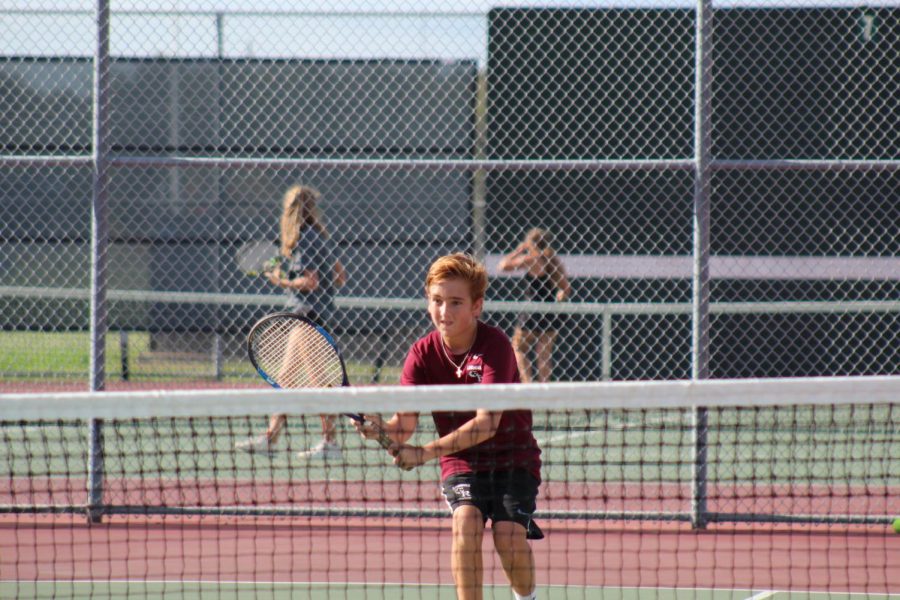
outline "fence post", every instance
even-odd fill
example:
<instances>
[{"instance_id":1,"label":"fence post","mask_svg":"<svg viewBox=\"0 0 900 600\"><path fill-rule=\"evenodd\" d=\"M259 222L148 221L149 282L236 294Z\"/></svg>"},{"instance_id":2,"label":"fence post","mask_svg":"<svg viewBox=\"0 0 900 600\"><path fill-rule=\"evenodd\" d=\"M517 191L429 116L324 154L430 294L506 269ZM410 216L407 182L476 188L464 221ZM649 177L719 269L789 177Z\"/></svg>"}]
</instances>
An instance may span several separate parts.
<instances>
[{"instance_id":1,"label":"fence post","mask_svg":"<svg viewBox=\"0 0 900 600\"><path fill-rule=\"evenodd\" d=\"M472 224L473 228L472 245L473 255L480 261L484 260L487 252L486 245L486 221L487 171L479 166L473 174L472 211ZM475 160L486 160L487 136L486 128L487 108L487 77L486 70L478 67L476 77L475 130Z\"/></svg>"},{"instance_id":2,"label":"fence post","mask_svg":"<svg viewBox=\"0 0 900 600\"><path fill-rule=\"evenodd\" d=\"M712 17L711 0L697 0L695 15L695 145L692 304L692 380L701 380L709 378L709 265L710 249L709 245L711 132L711 117ZM691 524L694 529L705 529L707 515L707 409L703 407L693 407L693 451Z\"/></svg>"},{"instance_id":3,"label":"fence post","mask_svg":"<svg viewBox=\"0 0 900 600\"><path fill-rule=\"evenodd\" d=\"M109 45L110 19L109 0L96 0L96 42L93 65L93 124L92 139L93 177L91 260L90 338L90 392L103 391L105 387L105 346L108 323L107 289L108 227L107 209L108 205L108 113L110 66ZM89 448L88 499L87 514L89 522L99 522L102 518L103 490L103 448L102 419L91 419L89 423Z\"/></svg>"}]
</instances>

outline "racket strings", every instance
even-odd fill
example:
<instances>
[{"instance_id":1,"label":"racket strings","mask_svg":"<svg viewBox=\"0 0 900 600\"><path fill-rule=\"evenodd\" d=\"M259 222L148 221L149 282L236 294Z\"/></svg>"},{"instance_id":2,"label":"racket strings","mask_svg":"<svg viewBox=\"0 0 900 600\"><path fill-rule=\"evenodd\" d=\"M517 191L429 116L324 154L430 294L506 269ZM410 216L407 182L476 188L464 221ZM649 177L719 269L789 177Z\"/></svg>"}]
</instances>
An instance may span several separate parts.
<instances>
[{"instance_id":1,"label":"racket strings","mask_svg":"<svg viewBox=\"0 0 900 600\"><path fill-rule=\"evenodd\" d=\"M280 386L286 388L309 387L337 387L343 384L343 371L338 353L322 334L314 327L306 323L290 318L274 320L270 326L259 332L254 342L254 348L260 365L265 372L275 374L274 378Z\"/></svg>"},{"instance_id":2,"label":"racket strings","mask_svg":"<svg viewBox=\"0 0 900 600\"><path fill-rule=\"evenodd\" d=\"M283 267L283 257L277 253L277 246L269 241L258 241L254 242L248 242L238 249L234 257L239 269L248 275L254 276L258 276L266 272L271 271L276 267Z\"/></svg>"}]
</instances>

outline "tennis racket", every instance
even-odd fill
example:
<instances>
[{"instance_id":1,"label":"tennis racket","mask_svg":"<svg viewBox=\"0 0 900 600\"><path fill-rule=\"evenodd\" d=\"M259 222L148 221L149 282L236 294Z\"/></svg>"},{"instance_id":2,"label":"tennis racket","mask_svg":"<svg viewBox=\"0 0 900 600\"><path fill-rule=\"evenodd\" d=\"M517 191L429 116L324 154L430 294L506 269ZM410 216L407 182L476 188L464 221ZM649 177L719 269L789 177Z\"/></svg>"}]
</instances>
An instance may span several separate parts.
<instances>
[{"instance_id":1,"label":"tennis racket","mask_svg":"<svg viewBox=\"0 0 900 600\"><path fill-rule=\"evenodd\" d=\"M239 269L248 276L255 277L272 272L279 268L284 272L284 258L279 254L276 245L270 241L250 241L243 244L235 253L235 260Z\"/></svg>"},{"instance_id":2,"label":"tennis racket","mask_svg":"<svg viewBox=\"0 0 900 600\"><path fill-rule=\"evenodd\" d=\"M305 317L292 313L275 313L261 318L250 330L247 345L249 359L261 377L274 388L324 388L349 386L344 360L336 342L325 329ZM393 443L384 431L379 431L378 443L387 450ZM342 413L362 424L365 420L361 414Z\"/></svg>"}]
</instances>

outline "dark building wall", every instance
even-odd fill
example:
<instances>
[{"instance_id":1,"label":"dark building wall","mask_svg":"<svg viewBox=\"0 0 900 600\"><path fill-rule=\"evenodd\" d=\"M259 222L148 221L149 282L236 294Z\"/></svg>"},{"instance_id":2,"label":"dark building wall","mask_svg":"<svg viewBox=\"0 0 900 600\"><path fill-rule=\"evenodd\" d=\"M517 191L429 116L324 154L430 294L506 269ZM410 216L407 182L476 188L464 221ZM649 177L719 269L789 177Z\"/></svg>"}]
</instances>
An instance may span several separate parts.
<instances>
[{"instance_id":1,"label":"dark building wall","mask_svg":"<svg viewBox=\"0 0 900 600\"><path fill-rule=\"evenodd\" d=\"M494 9L489 22L488 152L493 159L681 159L693 157L694 11L673 9L534 9ZM713 11L712 159L898 159L900 148L898 9L812 8L732 8ZM712 180L710 248L713 255L759 256L896 257L900 254L900 190L895 172L835 170L826 171L716 171ZM554 234L559 252L574 254L690 255L692 244L693 180L690 172L509 171L488 177L489 252L507 252L530 226L543 226ZM899 372L897 313L712 316L712 366L714 377ZM613 320L613 378L676 378L690 375L690 322L679 316L622 316ZM734 280L713 280L711 290L713 302L897 300L900 282L893 280ZM690 280L604 280L586 278L575 282L578 300L605 302L690 302ZM567 342L572 365L598 350L594 338L572 336ZM562 379L590 378L594 373L581 367L557 374ZM873 16L877 25L871 37L862 31L863 16ZM579 331L601 331L599 316L591 323L578 322ZM519 294L514 285L506 284L501 293L511 298Z\"/></svg>"}]
</instances>

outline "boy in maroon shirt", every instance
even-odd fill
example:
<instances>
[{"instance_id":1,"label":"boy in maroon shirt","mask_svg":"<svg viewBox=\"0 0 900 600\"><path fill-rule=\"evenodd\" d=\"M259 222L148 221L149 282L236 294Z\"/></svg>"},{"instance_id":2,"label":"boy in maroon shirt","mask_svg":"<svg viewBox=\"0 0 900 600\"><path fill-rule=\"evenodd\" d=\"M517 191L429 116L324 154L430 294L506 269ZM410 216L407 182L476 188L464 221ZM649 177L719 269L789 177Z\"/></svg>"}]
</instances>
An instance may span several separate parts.
<instances>
[{"instance_id":1,"label":"boy in maroon shirt","mask_svg":"<svg viewBox=\"0 0 900 600\"><path fill-rule=\"evenodd\" d=\"M414 434L418 420L418 413L398 413L385 423L376 415L366 415L370 424L356 426L365 437L376 438L380 427L397 443L390 450L396 464L406 471L439 457L443 492L452 512L452 536L451 565L459 600L481 599L483 579L482 538L487 518L492 520L493 542L517 600L535 600L534 559L527 539L539 539L544 536L532 519L540 478L540 450L532 434L532 414L526 410L491 411L480 409L476 411L433 413L433 419L440 438L419 447L404 443ZM457 253L439 258L430 266L425 284L429 314L436 330L414 343L407 356L401 378L402 385L520 383L513 347L503 331L479 321L488 280L484 267L466 254Z\"/></svg>"}]
</instances>

